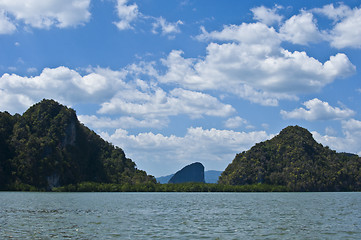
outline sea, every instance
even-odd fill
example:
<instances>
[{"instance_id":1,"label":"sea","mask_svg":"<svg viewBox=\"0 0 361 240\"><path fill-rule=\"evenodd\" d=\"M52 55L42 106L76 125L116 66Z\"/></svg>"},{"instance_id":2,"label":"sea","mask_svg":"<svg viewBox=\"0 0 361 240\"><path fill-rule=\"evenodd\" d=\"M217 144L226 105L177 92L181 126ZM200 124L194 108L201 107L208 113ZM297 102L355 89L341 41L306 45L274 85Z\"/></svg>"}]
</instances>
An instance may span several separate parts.
<instances>
[{"instance_id":1,"label":"sea","mask_svg":"<svg viewBox=\"0 0 361 240\"><path fill-rule=\"evenodd\" d=\"M0 192L0 239L361 239L361 192L347 193L343 192L331 193L66 193L32 192Z\"/></svg>"}]
</instances>

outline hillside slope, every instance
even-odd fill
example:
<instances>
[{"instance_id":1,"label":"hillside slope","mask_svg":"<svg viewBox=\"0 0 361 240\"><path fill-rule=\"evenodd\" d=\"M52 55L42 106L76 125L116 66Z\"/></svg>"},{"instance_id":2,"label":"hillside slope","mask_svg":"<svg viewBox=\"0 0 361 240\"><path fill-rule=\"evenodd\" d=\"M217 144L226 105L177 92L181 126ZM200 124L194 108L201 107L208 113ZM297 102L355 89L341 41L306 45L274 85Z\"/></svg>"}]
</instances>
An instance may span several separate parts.
<instances>
[{"instance_id":1,"label":"hillside slope","mask_svg":"<svg viewBox=\"0 0 361 240\"><path fill-rule=\"evenodd\" d=\"M233 161L222 174L219 180L220 184L240 185L249 184L262 183L285 186L292 191L346 191L361 190L361 158L357 155L342 153L338 153L316 142L313 138L311 133L305 129L298 126L289 126L281 131L279 135L270 140L263 142L257 144L249 150L236 155Z\"/></svg>"},{"instance_id":2,"label":"hillside slope","mask_svg":"<svg viewBox=\"0 0 361 240\"><path fill-rule=\"evenodd\" d=\"M74 110L61 105L53 100L44 100L28 109L22 116L18 114L13 116L6 112L0 112L0 189L21 190L25 185L33 186L39 189L50 189L54 187L88 181L109 183L132 184L149 182L155 182L154 177L148 175L143 171L136 169L135 163L130 159L126 158L123 150L105 141L92 131L79 122Z\"/></svg>"}]
</instances>

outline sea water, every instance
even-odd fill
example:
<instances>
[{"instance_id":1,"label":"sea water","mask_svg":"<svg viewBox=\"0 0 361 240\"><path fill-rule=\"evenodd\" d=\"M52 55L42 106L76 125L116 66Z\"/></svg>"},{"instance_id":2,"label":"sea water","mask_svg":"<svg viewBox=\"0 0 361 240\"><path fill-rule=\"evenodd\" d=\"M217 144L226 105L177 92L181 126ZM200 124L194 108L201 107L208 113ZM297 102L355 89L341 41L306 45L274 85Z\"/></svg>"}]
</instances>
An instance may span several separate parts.
<instances>
[{"instance_id":1,"label":"sea water","mask_svg":"<svg viewBox=\"0 0 361 240\"><path fill-rule=\"evenodd\" d=\"M40 193L18 192L0 192L0 239L361 239L361 193Z\"/></svg>"}]
</instances>

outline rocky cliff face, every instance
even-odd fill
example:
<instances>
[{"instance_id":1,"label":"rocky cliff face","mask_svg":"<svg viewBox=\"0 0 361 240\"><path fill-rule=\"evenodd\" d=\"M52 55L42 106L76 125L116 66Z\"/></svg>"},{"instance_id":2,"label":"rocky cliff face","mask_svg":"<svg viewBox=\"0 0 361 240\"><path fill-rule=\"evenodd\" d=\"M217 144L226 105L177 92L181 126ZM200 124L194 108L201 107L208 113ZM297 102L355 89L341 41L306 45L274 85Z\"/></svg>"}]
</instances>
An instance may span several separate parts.
<instances>
[{"instance_id":1,"label":"rocky cliff face","mask_svg":"<svg viewBox=\"0 0 361 240\"><path fill-rule=\"evenodd\" d=\"M204 173L204 167L201 163L198 162L188 165L176 173L174 175L169 181L168 183L178 183L195 182L199 182L203 183L205 182Z\"/></svg>"}]
</instances>

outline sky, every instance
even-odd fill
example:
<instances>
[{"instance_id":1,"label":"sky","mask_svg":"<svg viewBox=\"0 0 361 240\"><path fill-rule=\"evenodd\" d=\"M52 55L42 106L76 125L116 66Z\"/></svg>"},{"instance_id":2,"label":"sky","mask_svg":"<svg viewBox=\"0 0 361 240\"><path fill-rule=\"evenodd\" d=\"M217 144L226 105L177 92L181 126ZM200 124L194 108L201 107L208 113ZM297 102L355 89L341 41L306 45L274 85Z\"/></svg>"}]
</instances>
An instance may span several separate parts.
<instances>
[{"instance_id":1,"label":"sky","mask_svg":"<svg viewBox=\"0 0 361 240\"><path fill-rule=\"evenodd\" d=\"M202 162L206 170L224 170L237 154L250 148L256 143L272 138L288 125L298 125L308 129L319 143L339 152L347 152L361 155L361 5L357 0L341 1L319 1L200 0L26 0L0 0L0 111L22 114L28 108L43 99L53 99L76 110L79 120L106 140L119 147L136 163L137 167L156 177L172 174L191 162Z\"/></svg>"}]
</instances>

